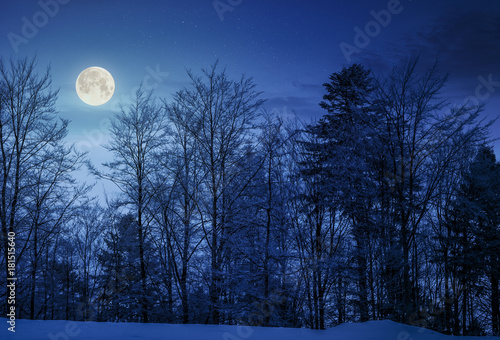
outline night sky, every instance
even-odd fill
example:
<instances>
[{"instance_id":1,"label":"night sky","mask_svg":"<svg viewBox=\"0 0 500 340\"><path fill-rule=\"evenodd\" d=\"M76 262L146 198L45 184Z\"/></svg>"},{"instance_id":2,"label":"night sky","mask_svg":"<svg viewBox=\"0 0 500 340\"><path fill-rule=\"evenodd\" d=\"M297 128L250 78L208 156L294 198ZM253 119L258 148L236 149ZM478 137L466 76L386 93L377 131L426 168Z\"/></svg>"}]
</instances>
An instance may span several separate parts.
<instances>
[{"instance_id":1,"label":"night sky","mask_svg":"<svg viewBox=\"0 0 500 340\"><path fill-rule=\"evenodd\" d=\"M296 115L303 120L317 119L325 113L317 106L324 92L322 84L328 81L328 76L353 62L360 62L380 74L387 71L400 60L418 52L424 65L438 59L441 71L450 73L446 94L452 103L460 104L467 100L487 103L485 114L493 119L500 111L500 1L417 0L309 1L252 1L248 0L138 1L73 0L3 1L0 13L0 56L5 59L37 55L40 71L48 64L52 66L53 86L60 89L57 107L62 117L70 119L69 140L91 151L91 157L97 164L106 159L101 144L106 131L106 119L118 110L118 103L127 103L135 87L142 81L160 97L168 99L172 93L189 84L186 70L197 72L219 60L232 78L238 78L243 74L253 77L270 111L277 110L287 115ZM81 71L90 66L102 66L113 75L116 85L114 97L103 106L93 107L81 102L75 91L75 81ZM500 137L500 121L492 129L493 137ZM498 141L494 147L499 156L500 146Z\"/></svg>"}]
</instances>

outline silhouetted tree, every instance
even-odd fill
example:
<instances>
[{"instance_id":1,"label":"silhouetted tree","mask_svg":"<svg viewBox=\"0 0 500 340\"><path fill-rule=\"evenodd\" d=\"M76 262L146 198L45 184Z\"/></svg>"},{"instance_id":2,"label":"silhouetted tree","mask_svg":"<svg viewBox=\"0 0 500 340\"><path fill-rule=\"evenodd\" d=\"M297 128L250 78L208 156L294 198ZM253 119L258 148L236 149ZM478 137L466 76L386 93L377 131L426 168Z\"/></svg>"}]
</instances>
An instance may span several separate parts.
<instances>
[{"instance_id":1,"label":"silhouetted tree","mask_svg":"<svg viewBox=\"0 0 500 340\"><path fill-rule=\"evenodd\" d=\"M148 284L145 251L145 240L151 220L147 213L147 207L154 195L156 189L153 184L155 173L160 168L160 161L157 156L159 151L165 142L166 131L164 113L160 106L156 104L152 92L146 93L141 86L136 92L135 97L131 103L121 107L121 112L115 116L111 126L111 141L105 148L113 154L114 161L102 164L110 170L106 172L98 171L93 165L89 164L90 171L99 177L111 180L124 194L122 204L132 206L136 220L142 292L141 303L142 322L148 322L148 307L152 303L146 293Z\"/></svg>"},{"instance_id":2,"label":"silhouetted tree","mask_svg":"<svg viewBox=\"0 0 500 340\"><path fill-rule=\"evenodd\" d=\"M202 183L205 194L205 199L198 203L207 217L210 228L202 224L210 254L210 268L209 291L211 306L211 322L217 324L220 320L220 309L219 300L222 293L223 279L222 271L224 258L223 254L228 236L227 221L229 209L239 193L228 191L229 186L239 178L237 165L242 156L242 149L250 140L250 131L257 115L258 108L262 105L263 101L258 99L259 93L254 90L255 86L251 79L243 77L238 81L229 80L225 72L217 72L217 62L210 69L202 71L202 76L198 76L190 72L191 86L178 92L174 96L175 105L187 115L185 122L189 124L185 126L195 139L198 150L200 166L204 174Z\"/></svg>"},{"instance_id":3,"label":"silhouetted tree","mask_svg":"<svg viewBox=\"0 0 500 340\"><path fill-rule=\"evenodd\" d=\"M16 234L16 260L18 275L29 270L29 317L35 318L38 310L36 296L39 285L39 271L46 250L61 231L73 214L79 200L88 188L77 186L71 174L78 169L84 155L76 153L72 148L65 145L68 121L59 117L55 105L58 93L51 88L50 67L41 75L37 73L36 58L11 60L7 65L0 59L0 218L3 255L2 262L7 270L7 234ZM23 301L19 295L18 302Z\"/></svg>"}]
</instances>

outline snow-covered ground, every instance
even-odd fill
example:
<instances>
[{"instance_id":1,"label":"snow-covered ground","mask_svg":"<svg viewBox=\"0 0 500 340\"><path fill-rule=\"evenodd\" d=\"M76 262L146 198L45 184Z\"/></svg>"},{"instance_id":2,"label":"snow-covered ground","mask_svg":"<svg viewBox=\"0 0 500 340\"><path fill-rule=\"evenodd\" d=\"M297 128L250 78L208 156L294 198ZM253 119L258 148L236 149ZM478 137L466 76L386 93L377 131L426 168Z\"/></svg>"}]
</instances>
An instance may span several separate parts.
<instances>
[{"instance_id":1,"label":"snow-covered ground","mask_svg":"<svg viewBox=\"0 0 500 340\"><path fill-rule=\"evenodd\" d=\"M343 324L337 327L322 331L306 329L268 328L261 327L194 325L147 324L129 323L104 323L88 322L16 320L15 333L8 331L7 319L0 318L1 326L0 339L35 340L71 340L75 339L90 340L137 340L141 339L204 340L243 340L247 339L264 340L321 340L325 339L334 340L447 340L453 338L424 329L400 324L390 321L374 321L358 324ZM464 337L463 340L479 339L500 340L500 337Z\"/></svg>"}]
</instances>

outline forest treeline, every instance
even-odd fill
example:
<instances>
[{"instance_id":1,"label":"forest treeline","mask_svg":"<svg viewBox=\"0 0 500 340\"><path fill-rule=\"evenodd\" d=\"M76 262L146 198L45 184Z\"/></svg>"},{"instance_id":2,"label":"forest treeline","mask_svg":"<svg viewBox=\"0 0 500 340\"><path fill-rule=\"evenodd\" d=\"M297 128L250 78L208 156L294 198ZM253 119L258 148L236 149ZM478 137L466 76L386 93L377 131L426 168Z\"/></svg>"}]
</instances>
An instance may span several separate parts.
<instances>
[{"instance_id":1,"label":"forest treeline","mask_svg":"<svg viewBox=\"0 0 500 340\"><path fill-rule=\"evenodd\" d=\"M306 124L265 110L262 96L251 78L232 79L216 64L198 73L189 71L190 85L164 100L140 87L129 104L125 102L112 121L107 149L111 160L102 166L94 164L65 140L69 122L61 118L56 108L57 92L51 88L50 70L38 73L35 58L0 62L0 192L2 315L8 312L9 236L15 235L16 309L18 318L138 322L241 324L322 329L343 323L387 319L458 335L499 334L500 220L500 169L491 146L490 124L482 119L482 106L451 104L444 95L446 78L435 66L424 68L417 58L410 58L381 76L356 63L331 75L318 110L323 118ZM89 196L90 187L75 180L77 169L85 169L100 179L113 182L121 193L104 204Z\"/></svg>"}]
</instances>

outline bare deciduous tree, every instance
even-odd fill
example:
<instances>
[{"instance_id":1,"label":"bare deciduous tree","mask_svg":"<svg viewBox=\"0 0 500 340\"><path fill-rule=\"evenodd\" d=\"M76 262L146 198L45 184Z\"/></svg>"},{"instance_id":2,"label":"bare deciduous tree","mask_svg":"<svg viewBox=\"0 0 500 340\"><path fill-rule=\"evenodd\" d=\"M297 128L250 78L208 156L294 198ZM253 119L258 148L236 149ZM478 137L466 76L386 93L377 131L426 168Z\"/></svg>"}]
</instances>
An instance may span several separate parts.
<instances>
[{"instance_id":1,"label":"bare deciduous tree","mask_svg":"<svg viewBox=\"0 0 500 340\"><path fill-rule=\"evenodd\" d=\"M185 121L190 124L185 127L195 139L198 148L199 160L204 176L203 186L206 191L206 199L199 203L208 216L209 229L203 223L203 228L210 252L210 277L209 292L211 303L211 320L214 324L219 322L219 300L222 290L223 278L221 272L223 264L223 250L226 245L227 233L225 226L228 209L238 194L228 192L229 185L237 178L238 161L243 157L242 147L250 141L252 125L256 119L258 110L264 101L258 99L259 93L254 90L255 86L251 79L243 77L238 81L229 80L225 72L217 72L217 63L207 70L203 70L203 77L188 72L192 82L191 87L177 92L174 97L175 104L190 118Z\"/></svg>"},{"instance_id":2,"label":"bare deciduous tree","mask_svg":"<svg viewBox=\"0 0 500 340\"><path fill-rule=\"evenodd\" d=\"M58 92L51 89L50 67L41 76L37 72L36 58L15 60L10 61L8 65L0 60L0 173L1 186L0 219L2 235L3 261L7 261L7 233L15 233L17 238L16 251L16 260L18 264L29 263L30 279L30 317L35 318L35 299L39 261L46 246L70 217L77 201L86 191L86 187L77 187L70 173L78 168L85 154L77 154L72 148L64 146L64 139L67 133L68 120L58 118L58 113L55 107ZM29 261L22 261L26 253L31 256ZM21 271L26 266L18 266Z\"/></svg>"},{"instance_id":3,"label":"bare deciduous tree","mask_svg":"<svg viewBox=\"0 0 500 340\"><path fill-rule=\"evenodd\" d=\"M164 111L155 102L152 92L146 93L141 86L136 92L133 102L127 106L122 106L120 113L115 115L111 128L111 141L105 148L114 155L113 161L102 164L110 171L106 172L99 171L89 163L89 168L92 173L98 176L112 181L122 191L124 199L120 204L131 206L136 217L138 240L140 270L142 294L141 300L142 310L142 322L148 322L148 310L150 302L147 295L147 273L144 244L149 231L149 226L151 218L147 213L147 207L154 195L155 188L152 184L155 177L154 173L161 165L157 156L160 149L164 146L166 133Z\"/></svg>"}]
</instances>

